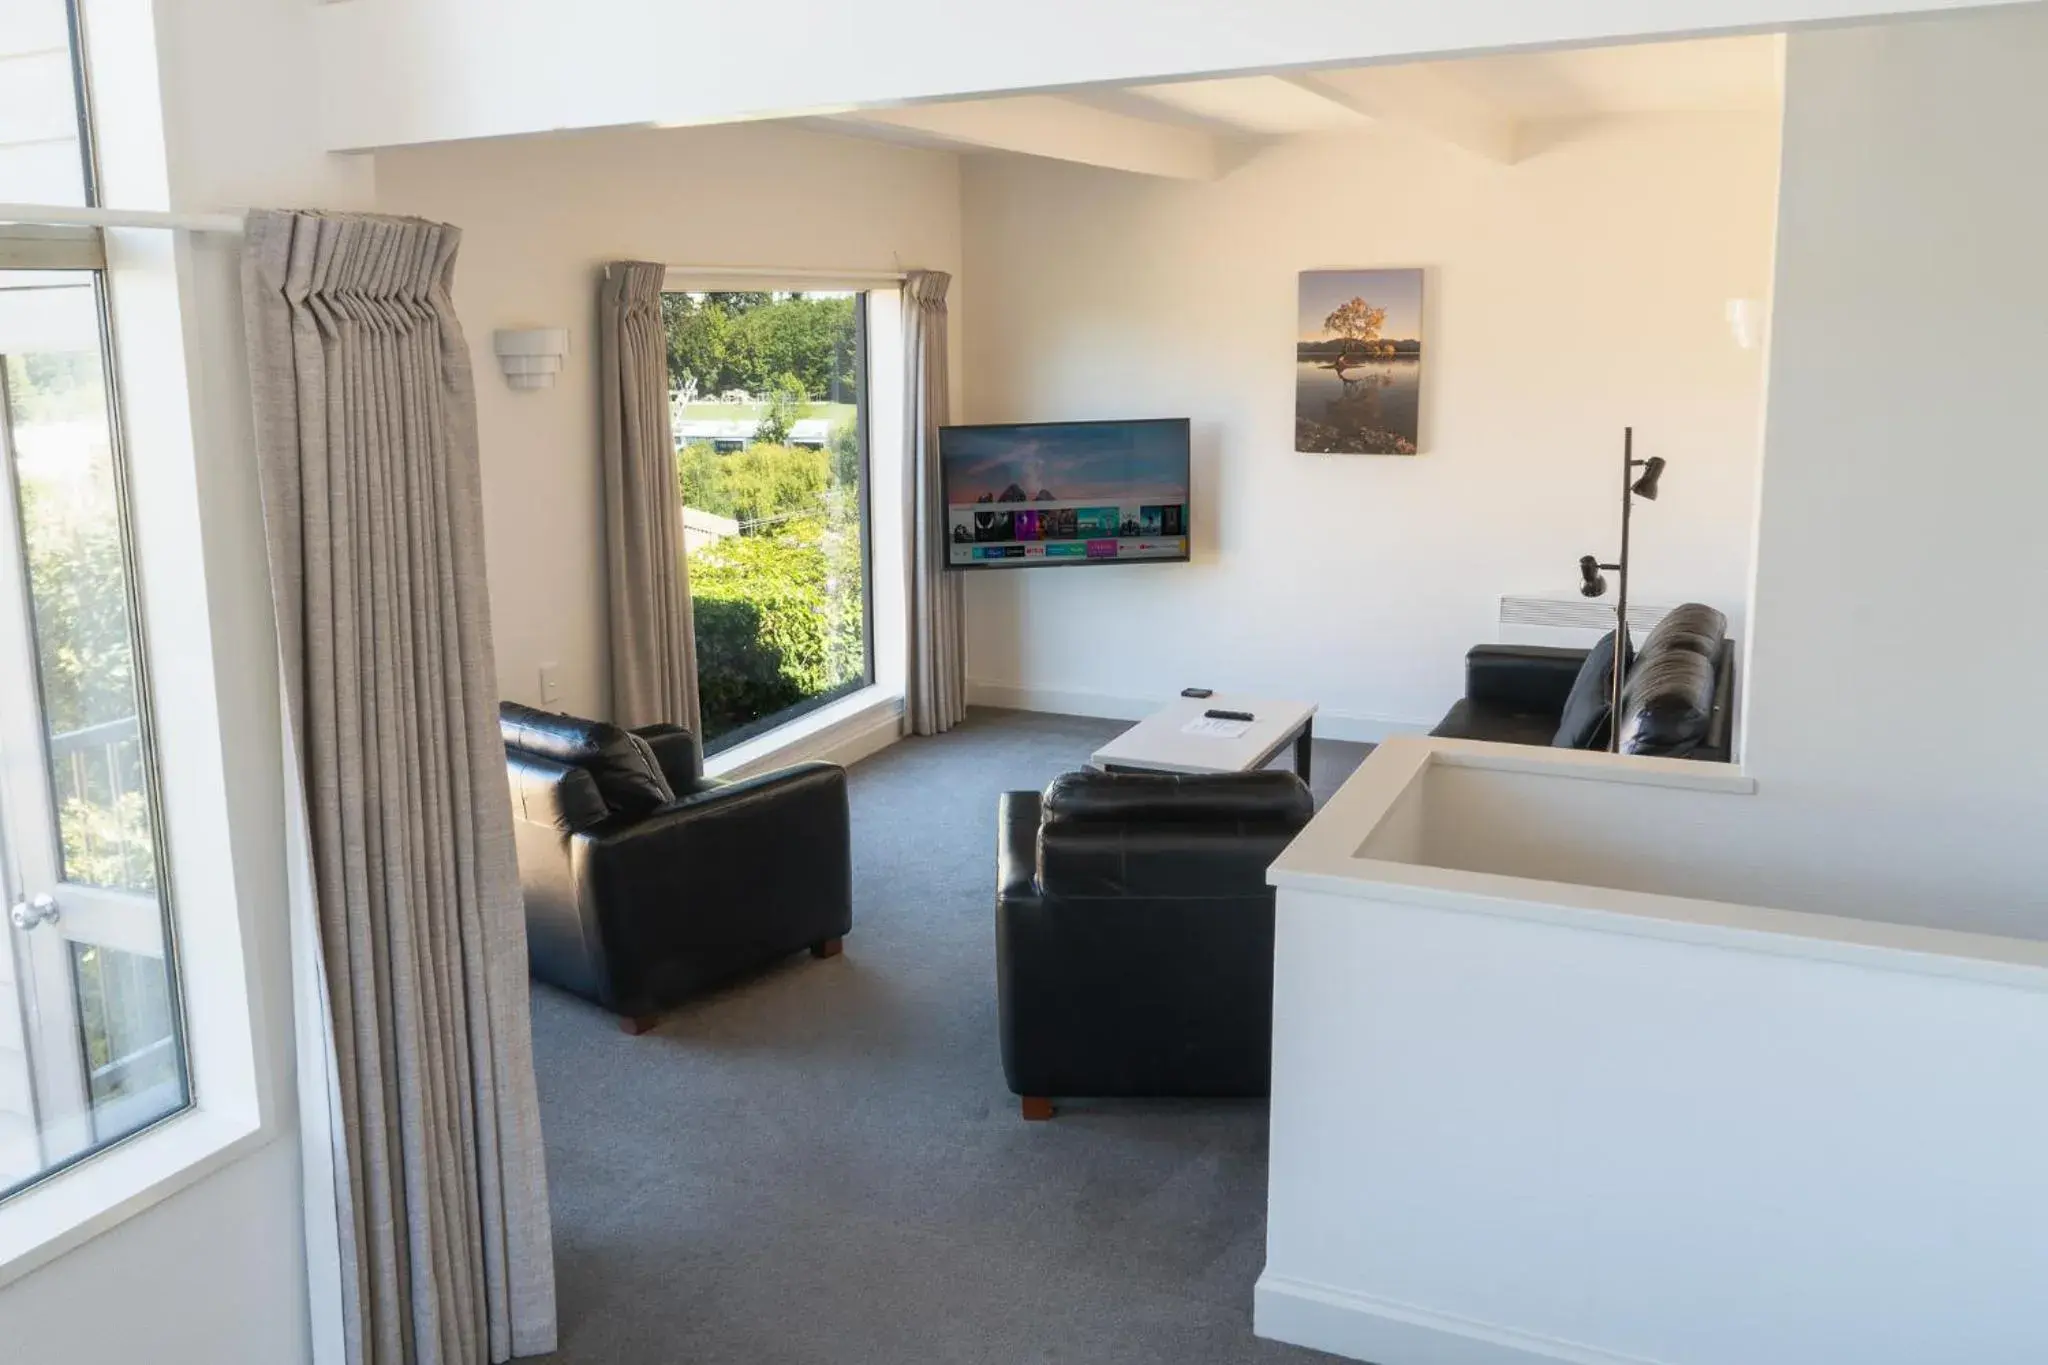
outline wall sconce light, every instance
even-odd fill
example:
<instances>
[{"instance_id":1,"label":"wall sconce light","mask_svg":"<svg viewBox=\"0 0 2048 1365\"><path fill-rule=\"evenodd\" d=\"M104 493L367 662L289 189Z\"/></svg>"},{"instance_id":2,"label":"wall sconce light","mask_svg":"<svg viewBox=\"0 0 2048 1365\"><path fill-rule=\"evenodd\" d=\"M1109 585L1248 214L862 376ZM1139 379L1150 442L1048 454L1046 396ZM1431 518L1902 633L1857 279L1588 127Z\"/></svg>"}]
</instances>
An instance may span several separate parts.
<instances>
[{"instance_id":1,"label":"wall sconce light","mask_svg":"<svg viewBox=\"0 0 2048 1365\"><path fill-rule=\"evenodd\" d=\"M1754 349L1760 340L1762 317L1762 306L1759 300L1743 298L1728 299L1725 306L1725 316L1735 342L1738 347L1745 350Z\"/></svg>"},{"instance_id":2,"label":"wall sconce light","mask_svg":"<svg viewBox=\"0 0 2048 1365\"><path fill-rule=\"evenodd\" d=\"M565 328L520 329L494 331L493 348L508 383L513 389L528 390L551 387L569 348L569 331Z\"/></svg>"}]
</instances>

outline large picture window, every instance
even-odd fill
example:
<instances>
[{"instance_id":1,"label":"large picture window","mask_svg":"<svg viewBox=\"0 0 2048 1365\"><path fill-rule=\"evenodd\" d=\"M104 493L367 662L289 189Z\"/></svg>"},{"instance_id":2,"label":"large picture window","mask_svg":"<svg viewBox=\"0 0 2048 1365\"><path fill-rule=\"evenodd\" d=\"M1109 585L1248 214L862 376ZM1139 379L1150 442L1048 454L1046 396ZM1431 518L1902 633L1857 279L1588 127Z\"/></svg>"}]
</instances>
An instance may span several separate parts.
<instances>
[{"instance_id":1,"label":"large picture window","mask_svg":"<svg viewBox=\"0 0 2048 1365\"><path fill-rule=\"evenodd\" d=\"M676 456L694 620L704 743L707 753L730 747L872 682L866 392L866 294L855 292L671 292L664 297Z\"/></svg>"}]
</instances>

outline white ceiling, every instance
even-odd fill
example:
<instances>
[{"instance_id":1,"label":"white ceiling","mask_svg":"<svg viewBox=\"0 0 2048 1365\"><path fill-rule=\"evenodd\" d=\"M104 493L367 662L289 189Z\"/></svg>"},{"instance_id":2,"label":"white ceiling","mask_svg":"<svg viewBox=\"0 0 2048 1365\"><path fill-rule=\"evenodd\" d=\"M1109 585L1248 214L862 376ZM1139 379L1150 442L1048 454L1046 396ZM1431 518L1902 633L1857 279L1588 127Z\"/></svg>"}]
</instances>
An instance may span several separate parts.
<instances>
[{"instance_id":1,"label":"white ceiling","mask_svg":"<svg viewBox=\"0 0 2048 1365\"><path fill-rule=\"evenodd\" d=\"M1404 83L1422 75L1452 84L1499 116L1517 122L1556 121L1666 112L1759 111L1776 108L1778 97L1778 40L1771 35L1508 55L1443 62L1328 70L1305 76L1254 76L1118 88L1113 105L1128 111L1186 115L1217 131L1266 136L1319 132L1363 125L1372 118L1329 94L1397 75Z\"/></svg>"},{"instance_id":2,"label":"white ceiling","mask_svg":"<svg viewBox=\"0 0 2048 1365\"><path fill-rule=\"evenodd\" d=\"M1779 38L1770 35L1498 56L1426 65L1463 83L1519 121L1558 120L1645 113L1774 110L1779 104Z\"/></svg>"},{"instance_id":3,"label":"white ceiling","mask_svg":"<svg viewBox=\"0 0 2048 1365\"><path fill-rule=\"evenodd\" d=\"M1254 76L1122 88L1124 108L1142 111L1146 105L1186 115L1219 131L1258 135L1288 135L1362 126L1370 122L1370 117L1313 91L1298 82L1281 76Z\"/></svg>"},{"instance_id":4,"label":"white ceiling","mask_svg":"<svg viewBox=\"0 0 2048 1365\"><path fill-rule=\"evenodd\" d=\"M1180 178L1209 178L1234 161L1227 144L1382 125L1439 140L1492 160L1512 163L1522 152L1524 127L1663 113L1774 111L1780 100L1781 39L1766 35L1547 52L1126 86L849 112L830 122L861 135L980 150L1010 151Z\"/></svg>"}]
</instances>

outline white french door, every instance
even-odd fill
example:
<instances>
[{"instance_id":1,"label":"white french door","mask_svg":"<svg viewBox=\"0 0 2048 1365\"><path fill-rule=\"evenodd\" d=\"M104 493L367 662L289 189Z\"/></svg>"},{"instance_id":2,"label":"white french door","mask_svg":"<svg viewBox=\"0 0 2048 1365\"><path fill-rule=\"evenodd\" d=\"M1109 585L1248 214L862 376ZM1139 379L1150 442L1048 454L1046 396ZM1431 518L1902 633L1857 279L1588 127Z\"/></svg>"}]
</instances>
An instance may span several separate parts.
<instances>
[{"instance_id":1,"label":"white french door","mask_svg":"<svg viewBox=\"0 0 2048 1365\"><path fill-rule=\"evenodd\" d=\"M167 948L155 833L157 822L128 557L117 436L103 347L102 280L93 270L0 270L0 902L6 909L0 965L0 1194L184 1107L188 1098L172 958Z\"/></svg>"}]
</instances>

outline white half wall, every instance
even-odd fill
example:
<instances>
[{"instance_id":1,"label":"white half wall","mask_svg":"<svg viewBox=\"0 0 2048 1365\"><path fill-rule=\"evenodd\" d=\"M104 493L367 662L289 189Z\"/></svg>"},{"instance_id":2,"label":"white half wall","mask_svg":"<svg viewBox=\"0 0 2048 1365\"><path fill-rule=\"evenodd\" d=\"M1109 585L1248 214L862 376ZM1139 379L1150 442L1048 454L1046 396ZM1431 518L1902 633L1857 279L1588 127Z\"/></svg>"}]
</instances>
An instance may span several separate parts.
<instances>
[{"instance_id":1,"label":"white half wall","mask_svg":"<svg viewBox=\"0 0 2048 1365\"><path fill-rule=\"evenodd\" d=\"M1319 702L1318 733L1367 739L1433 724L1461 693L1464 650L1496 637L1500 595L1574 587L1579 555L1616 553L1621 428L1636 425L1639 451L1671 460L1662 498L1637 516L1634 590L1642 601L1710 601L1744 629L1762 415L1763 352L1734 345L1724 303L1768 295L1777 152L1775 119L1735 114L1637 118L1556 134L1509 167L1395 131L1343 134L1278 143L1215 183L1178 183L1013 157L970 157L964 171L966 258L976 304L966 354L970 421L1189 416L1194 420L1193 564L971 573L967 587L969 672L979 700L1120 716L1193 684ZM1294 454L1294 353L1297 271L1346 265L1426 268L1422 455L1418 458Z\"/></svg>"},{"instance_id":2,"label":"white half wall","mask_svg":"<svg viewBox=\"0 0 2048 1365\"><path fill-rule=\"evenodd\" d=\"M1744 760L1778 829L1890 916L2035 937L2047 935L2048 731L2028 719L2048 661L2048 619L2040 608L2048 573L2048 463L2040 452L2048 421L2048 269L2048 185L2033 170L2048 139L2048 10L2038 7L1938 22L1794 36L1789 43L1783 191Z\"/></svg>"},{"instance_id":3,"label":"white half wall","mask_svg":"<svg viewBox=\"0 0 2048 1365\"><path fill-rule=\"evenodd\" d=\"M330 147L348 149L602 126L695 124L1081 85L1398 60L1410 57L1781 27L1969 7L1988 0L1503 0L1327 4L1312 0L1040 0L1026 9L953 0L791 0L768 12L714 0L588 0L570 12L552 0L353 0L317 6L319 95Z\"/></svg>"},{"instance_id":4,"label":"white half wall","mask_svg":"<svg viewBox=\"0 0 2048 1365\"><path fill-rule=\"evenodd\" d=\"M376 157L379 207L454 223L464 230L454 298L476 365L491 600L501 696L538 705L540 665L558 663L562 695L551 707L599 718L610 713L598 431L596 305L599 272L608 260L647 260L665 264L889 271L920 266L960 274L959 162L955 155L791 128L751 125L717 129L619 132L385 152ZM553 388L515 392L504 381L490 350L494 328L565 325L571 331L570 351ZM948 300L958 338L966 289L956 280ZM891 376L876 376L878 402L900 406Z\"/></svg>"},{"instance_id":5,"label":"white half wall","mask_svg":"<svg viewBox=\"0 0 2048 1365\"><path fill-rule=\"evenodd\" d=\"M1386 1365L1914 1365L1935 1359L2018 1365L2048 1356L2048 1324L2036 1308L2048 1253L2048 1098L2029 1080L2048 1041L2048 944L1781 909L1809 897L1815 851L1749 838L1767 803L1724 765L1409 738L1376 750L1278 860L1268 1261L1254 1294L1258 1333Z\"/></svg>"}]
</instances>

